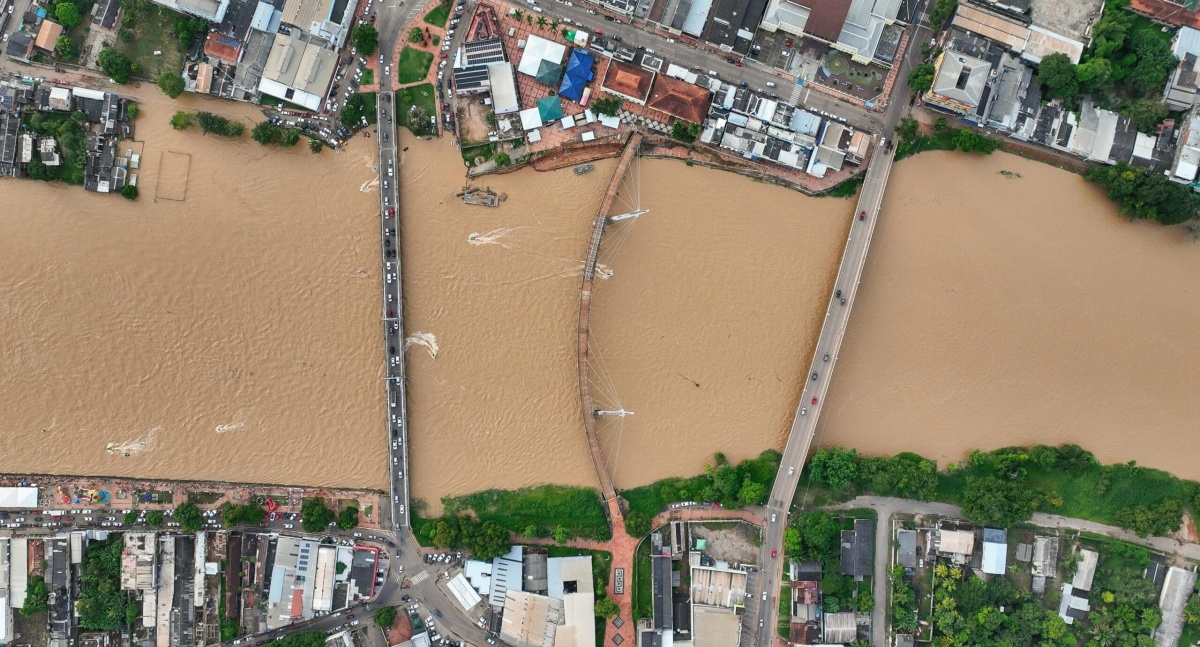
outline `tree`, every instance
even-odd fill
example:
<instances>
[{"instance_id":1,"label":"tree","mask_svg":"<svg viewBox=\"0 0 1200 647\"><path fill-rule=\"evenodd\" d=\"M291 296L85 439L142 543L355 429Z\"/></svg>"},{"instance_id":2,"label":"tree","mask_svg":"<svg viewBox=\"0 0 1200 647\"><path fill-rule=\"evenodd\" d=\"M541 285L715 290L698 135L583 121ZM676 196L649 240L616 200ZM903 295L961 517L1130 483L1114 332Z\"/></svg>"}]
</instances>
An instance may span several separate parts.
<instances>
[{"instance_id":1,"label":"tree","mask_svg":"<svg viewBox=\"0 0 1200 647\"><path fill-rule=\"evenodd\" d=\"M24 605L21 610L21 614L27 617L48 610L48 602L49 590L42 576L29 576L27 582L26 594Z\"/></svg>"},{"instance_id":2,"label":"tree","mask_svg":"<svg viewBox=\"0 0 1200 647\"><path fill-rule=\"evenodd\" d=\"M181 529L185 532L194 532L204 526L204 519L199 507L190 502L185 502L175 508L174 515L175 521L179 523Z\"/></svg>"},{"instance_id":3,"label":"tree","mask_svg":"<svg viewBox=\"0 0 1200 647\"><path fill-rule=\"evenodd\" d=\"M295 146L299 141L300 137L299 131L289 128L284 130L280 144L281 146L286 148Z\"/></svg>"},{"instance_id":4,"label":"tree","mask_svg":"<svg viewBox=\"0 0 1200 647\"><path fill-rule=\"evenodd\" d=\"M927 63L916 66L909 74L908 79L909 87L917 94L922 94L930 90L932 87L936 72L934 65Z\"/></svg>"},{"instance_id":5,"label":"tree","mask_svg":"<svg viewBox=\"0 0 1200 647\"><path fill-rule=\"evenodd\" d=\"M1045 57L1041 60L1038 70L1038 79L1046 91L1048 97L1071 101L1079 93L1079 84L1074 65L1066 54L1056 52Z\"/></svg>"},{"instance_id":6,"label":"tree","mask_svg":"<svg viewBox=\"0 0 1200 647\"><path fill-rule=\"evenodd\" d=\"M117 83L122 84L128 83L132 75L140 71L139 66L132 61L124 54L110 47L105 47L97 58L97 63L101 70Z\"/></svg>"},{"instance_id":7,"label":"tree","mask_svg":"<svg viewBox=\"0 0 1200 647\"><path fill-rule=\"evenodd\" d=\"M65 35L59 37L56 42L55 50L59 57L66 60L73 60L77 58L79 54L78 46L70 37Z\"/></svg>"},{"instance_id":8,"label":"tree","mask_svg":"<svg viewBox=\"0 0 1200 647\"><path fill-rule=\"evenodd\" d=\"M639 538L644 536L649 533L651 521L647 516L639 512L630 512L625 519L625 525L627 534L635 538Z\"/></svg>"},{"instance_id":9,"label":"tree","mask_svg":"<svg viewBox=\"0 0 1200 647\"><path fill-rule=\"evenodd\" d=\"M970 475L960 496L961 511L967 519L982 525L1005 527L1028 519L1033 510L1038 495L1026 483L1019 481L1002 480L993 476L979 477Z\"/></svg>"},{"instance_id":10,"label":"tree","mask_svg":"<svg viewBox=\"0 0 1200 647\"><path fill-rule=\"evenodd\" d=\"M164 70L159 75L157 79L157 87L166 95L170 98L175 99L183 93L185 86L183 78L180 72L172 70Z\"/></svg>"},{"instance_id":11,"label":"tree","mask_svg":"<svg viewBox=\"0 0 1200 647\"><path fill-rule=\"evenodd\" d=\"M301 524L304 531L311 533L316 533L324 530L334 521L335 513L325 505L325 498L317 496L304 499L301 506Z\"/></svg>"},{"instance_id":12,"label":"tree","mask_svg":"<svg viewBox=\"0 0 1200 647\"><path fill-rule=\"evenodd\" d=\"M1093 167L1084 174L1084 179L1107 186L1109 199L1122 204L1122 214L1135 218L1154 219L1164 224L1180 224L1194 217L1200 205L1200 198L1186 186L1171 182L1159 173L1147 174L1145 170L1122 162L1115 165Z\"/></svg>"},{"instance_id":13,"label":"tree","mask_svg":"<svg viewBox=\"0 0 1200 647\"><path fill-rule=\"evenodd\" d=\"M128 119L132 121L132 120L136 119L140 111L139 104L130 102L127 106L127 110L126 111Z\"/></svg>"},{"instance_id":14,"label":"tree","mask_svg":"<svg viewBox=\"0 0 1200 647\"><path fill-rule=\"evenodd\" d=\"M125 625L132 626L140 616L141 610L141 604L134 602L130 602L126 605L125 612Z\"/></svg>"},{"instance_id":15,"label":"tree","mask_svg":"<svg viewBox=\"0 0 1200 647\"><path fill-rule=\"evenodd\" d=\"M497 154L494 158L497 168L503 168L509 166L511 163L511 157L506 153L502 152Z\"/></svg>"},{"instance_id":16,"label":"tree","mask_svg":"<svg viewBox=\"0 0 1200 647\"><path fill-rule=\"evenodd\" d=\"M594 613L596 617L608 619L617 616L620 612L619 605L608 597L603 597L595 601L594 608Z\"/></svg>"},{"instance_id":17,"label":"tree","mask_svg":"<svg viewBox=\"0 0 1200 647\"><path fill-rule=\"evenodd\" d=\"M340 529L345 530L350 530L358 526L359 522L359 511L357 507L349 506L342 509L339 513L337 519L337 524Z\"/></svg>"},{"instance_id":18,"label":"tree","mask_svg":"<svg viewBox=\"0 0 1200 647\"><path fill-rule=\"evenodd\" d=\"M738 490L737 499L739 504L745 506L758 504L762 501L766 493L764 485L753 481L750 475L746 475L743 480L742 487Z\"/></svg>"},{"instance_id":19,"label":"tree","mask_svg":"<svg viewBox=\"0 0 1200 647\"><path fill-rule=\"evenodd\" d=\"M856 599L857 612L862 613L870 613L874 608L874 599L869 591L860 591Z\"/></svg>"},{"instance_id":20,"label":"tree","mask_svg":"<svg viewBox=\"0 0 1200 647\"><path fill-rule=\"evenodd\" d=\"M346 128L357 128L363 125L364 120L366 124L375 124L377 117L375 99L376 95L372 93L355 93L347 99L342 109L341 122Z\"/></svg>"},{"instance_id":21,"label":"tree","mask_svg":"<svg viewBox=\"0 0 1200 647\"><path fill-rule=\"evenodd\" d=\"M620 98L612 95L607 95L603 97L593 100L591 106L592 110L599 114L610 116L616 116L620 109L622 103Z\"/></svg>"},{"instance_id":22,"label":"tree","mask_svg":"<svg viewBox=\"0 0 1200 647\"><path fill-rule=\"evenodd\" d=\"M566 528L561 525L557 525L552 532L552 536L555 542L559 544L565 544L571 537L571 533Z\"/></svg>"},{"instance_id":23,"label":"tree","mask_svg":"<svg viewBox=\"0 0 1200 647\"><path fill-rule=\"evenodd\" d=\"M826 447L818 450L814 455L810 464L811 476L815 481L825 484L836 490L844 490L852 485L858 474L857 455L856 450L837 447Z\"/></svg>"},{"instance_id":24,"label":"tree","mask_svg":"<svg viewBox=\"0 0 1200 647\"><path fill-rule=\"evenodd\" d=\"M60 24L67 30L74 28L83 20L78 7L72 0L67 0L58 3L54 9L54 14Z\"/></svg>"},{"instance_id":25,"label":"tree","mask_svg":"<svg viewBox=\"0 0 1200 647\"><path fill-rule=\"evenodd\" d=\"M408 36L408 41L415 44L423 42L424 38L424 34L423 30L419 27L414 27L410 29Z\"/></svg>"},{"instance_id":26,"label":"tree","mask_svg":"<svg viewBox=\"0 0 1200 647\"><path fill-rule=\"evenodd\" d=\"M195 114L203 134L211 133L230 138L239 138L244 132L244 124L220 116L212 113L202 111Z\"/></svg>"},{"instance_id":27,"label":"tree","mask_svg":"<svg viewBox=\"0 0 1200 647\"><path fill-rule=\"evenodd\" d=\"M193 125L193 118L191 114L185 111L176 111L170 121L172 128L179 130L184 130Z\"/></svg>"},{"instance_id":28,"label":"tree","mask_svg":"<svg viewBox=\"0 0 1200 647\"><path fill-rule=\"evenodd\" d=\"M174 19L172 25L172 32L180 42L181 49L185 51L191 48L208 30L208 23L201 18L178 15Z\"/></svg>"},{"instance_id":29,"label":"tree","mask_svg":"<svg viewBox=\"0 0 1200 647\"><path fill-rule=\"evenodd\" d=\"M1165 36L1156 29L1139 29L1133 33L1129 46L1134 51L1136 63L1127 75L1127 79L1136 91L1143 96L1156 93L1161 89L1171 69L1176 65L1177 61L1171 50L1170 38Z\"/></svg>"},{"instance_id":30,"label":"tree","mask_svg":"<svg viewBox=\"0 0 1200 647\"><path fill-rule=\"evenodd\" d=\"M324 144L322 140L316 137L310 137L309 142L309 149L313 154L317 154L321 152L324 147Z\"/></svg>"},{"instance_id":31,"label":"tree","mask_svg":"<svg viewBox=\"0 0 1200 647\"><path fill-rule=\"evenodd\" d=\"M367 23L361 23L355 26L351 33L353 44L360 56L367 57L372 56L376 51L378 47L378 33L374 26Z\"/></svg>"},{"instance_id":32,"label":"tree","mask_svg":"<svg viewBox=\"0 0 1200 647\"><path fill-rule=\"evenodd\" d=\"M940 31L948 19L954 14L957 7L957 0L937 0L934 7L929 16L930 24L935 31Z\"/></svg>"},{"instance_id":33,"label":"tree","mask_svg":"<svg viewBox=\"0 0 1200 647\"><path fill-rule=\"evenodd\" d=\"M260 506L252 502L241 505L237 505L227 502L221 506L220 511L224 528L230 528L241 526L256 525L262 522L267 512Z\"/></svg>"},{"instance_id":34,"label":"tree","mask_svg":"<svg viewBox=\"0 0 1200 647\"><path fill-rule=\"evenodd\" d=\"M683 120L676 120L672 125L672 129L671 136L676 139L687 143L691 143L695 141L699 134L699 125L694 123Z\"/></svg>"},{"instance_id":35,"label":"tree","mask_svg":"<svg viewBox=\"0 0 1200 647\"><path fill-rule=\"evenodd\" d=\"M145 517L145 521L147 525L157 528L162 527L164 522L164 513L158 510L148 511Z\"/></svg>"},{"instance_id":36,"label":"tree","mask_svg":"<svg viewBox=\"0 0 1200 647\"><path fill-rule=\"evenodd\" d=\"M1133 531L1142 537L1151 536L1164 536L1179 529L1182 522L1182 515L1183 511L1181 503L1176 500L1166 500L1152 507L1144 506L1136 506L1118 510L1114 516L1114 522Z\"/></svg>"},{"instance_id":37,"label":"tree","mask_svg":"<svg viewBox=\"0 0 1200 647\"><path fill-rule=\"evenodd\" d=\"M1075 66L1074 70L1077 84L1081 93L1088 94L1098 92L1106 87L1112 75L1112 65L1110 61L1104 58L1094 58Z\"/></svg>"},{"instance_id":38,"label":"tree","mask_svg":"<svg viewBox=\"0 0 1200 647\"><path fill-rule=\"evenodd\" d=\"M919 123L915 118L907 117L900 120L895 129L896 136L901 144L907 144L916 141L920 136Z\"/></svg>"},{"instance_id":39,"label":"tree","mask_svg":"<svg viewBox=\"0 0 1200 647\"><path fill-rule=\"evenodd\" d=\"M938 483L937 464L912 452L904 452L888 459L875 457L861 458L858 466L859 480L867 486L869 490L878 495L927 500L932 498Z\"/></svg>"},{"instance_id":40,"label":"tree","mask_svg":"<svg viewBox=\"0 0 1200 647\"><path fill-rule=\"evenodd\" d=\"M124 514L123 519L123 524L126 526L133 526L137 522L138 514L136 511L131 511Z\"/></svg>"},{"instance_id":41,"label":"tree","mask_svg":"<svg viewBox=\"0 0 1200 647\"><path fill-rule=\"evenodd\" d=\"M1183 613L1185 623L1192 626L1200 626L1200 595L1193 594L1186 603Z\"/></svg>"},{"instance_id":42,"label":"tree","mask_svg":"<svg viewBox=\"0 0 1200 647\"><path fill-rule=\"evenodd\" d=\"M475 558L484 561L489 561L506 553L510 547L509 532L494 522L488 522L469 526L464 535L464 547L470 551Z\"/></svg>"},{"instance_id":43,"label":"tree","mask_svg":"<svg viewBox=\"0 0 1200 647\"><path fill-rule=\"evenodd\" d=\"M125 198L132 201L137 199L139 195L137 185L127 184L121 188L121 195Z\"/></svg>"},{"instance_id":44,"label":"tree","mask_svg":"<svg viewBox=\"0 0 1200 647\"><path fill-rule=\"evenodd\" d=\"M385 630L389 628L395 623L396 615L395 607L385 606L375 610L373 617L374 621L377 625Z\"/></svg>"},{"instance_id":45,"label":"tree","mask_svg":"<svg viewBox=\"0 0 1200 647\"><path fill-rule=\"evenodd\" d=\"M983 135L979 134L968 128L964 128L957 131L952 138L956 148L964 152L976 152L988 155L995 151L999 146L999 142Z\"/></svg>"},{"instance_id":46,"label":"tree","mask_svg":"<svg viewBox=\"0 0 1200 647\"><path fill-rule=\"evenodd\" d=\"M1128 117L1138 130L1144 133L1153 134L1161 122L1167 117L1169 110L1168 105L1159 98L1149 98L1125 102L1119 109L1120 113Z\"/></svg>"}]
</instances>

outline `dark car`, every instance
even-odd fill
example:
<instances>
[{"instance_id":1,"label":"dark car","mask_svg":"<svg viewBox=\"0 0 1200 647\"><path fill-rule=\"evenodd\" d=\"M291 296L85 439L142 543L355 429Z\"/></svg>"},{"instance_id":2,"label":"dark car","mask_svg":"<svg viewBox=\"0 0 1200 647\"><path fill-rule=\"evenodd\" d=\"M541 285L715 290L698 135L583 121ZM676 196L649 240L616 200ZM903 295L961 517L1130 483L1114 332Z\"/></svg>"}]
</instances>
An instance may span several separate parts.
<instances>
[{"instance_id":1,"label":"dark car","mask_svg":"<svg viewBox=\"0 0 1200 647\"><path fill-rule=\"evenodd\" d=\"M346 617L350 620L352 620L356 617L355 616L354 614L350 614Z\"/></svg>"},{"instance_id":2,"label":"dark car","mask_svg":"<svg viewBox=\"0 0 1200 647\"><path fill-rule=\"evenodd\" d=\"M827 353L825 353L823 357L823 361L828 362L830 358L830 355Z\"/></svg>"},{"instance_id":3,"label":"dark car","mask_svg":"<svg viewBox=\"0 0 1200 647\"><path fill-rule=\"evenodd\" d=\"M389 346L389 354L394 355L396 354L397 350L394 346ZM815 374L814 374L814 380L815 378Z\"/></svg>"},{"instance_id":4,"label":"dark car","mask_svg":"<svg viewBox=\"0 0 1200 647\"><path fill-rule=\"evenodd\" d=\"M817 372L813 372L811 376L811 379L815 381L816 380L818 379L819 375Z\"/></svg>"},{"instance_id":5,"label":"dark car","mask_svg":"<svg viewBox=\"0 0 1200 647\"><path fill-rule=\"evenodd\" d=\"M842 289L841 291L840 289L835 292L835 297L840 299L842 296Z\"/></svg>"},{"instance_id":6,"label":"dark car","mask_svg":"<svg viewBox=\"0 0 1200 647\"><path fill-rule=\"evenodd\" d=\"M406 595L402 596L402 601L407 602L411 601L411 599L412 599L410 595Z\"/></svg>"},{"instance_id":7,"label":"dark car","mask_svg":"<svg viewBox=\"0 0 1200 647\"><path fill-rule=\"evenodd\" d=\"M435 615L439 618L442 618L443 616L442 612L440 610L436 609L434 611Z\"/></svg>"}]
</instances>

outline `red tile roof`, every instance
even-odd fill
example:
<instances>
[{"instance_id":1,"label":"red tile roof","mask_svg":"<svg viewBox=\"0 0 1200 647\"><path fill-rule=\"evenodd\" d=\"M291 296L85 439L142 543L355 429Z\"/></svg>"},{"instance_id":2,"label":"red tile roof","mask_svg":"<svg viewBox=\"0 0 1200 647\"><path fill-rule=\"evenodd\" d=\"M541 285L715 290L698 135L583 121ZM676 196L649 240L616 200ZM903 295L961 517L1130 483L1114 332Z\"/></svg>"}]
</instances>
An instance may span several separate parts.
<instances>
[{"instance_id":1,"label":"red tile roof","mask_svg":"<svg viewBox=\"0 0 1200 647\"><path fill-rule=\"evenodd\" d=\"M1200 29L1200 13L1186 7L1161 0L1132 0L1129 6L1133 11L1146 15L1155 20L1177 26L1188 26L1193 28Z\"/></svg>"},{"instance_id":2,"label":"red tile roof","mask_svg":"<svg viewBox=\"0 0 1200 647\"><path fill-rule=\"evenodd\" d=\"M709 90L696 85L665 76L660 75L654 85L647 105L652 108L691 122L700 123L704 119L708 112L712 94Z\"/></svg>"},{"instance_id":3,"label":"red tile roof","mask_svg":"<svg viewBox=\"0 0 1200 647\"><path fill-rule=\"evenodd\" d=\"M238 60L240 52L240 44L236 39L216 33L209 32L204 49L204 53L235 64Z\"/></svg>"},{"instance_id":4,"label":"red tile roof","mask_svg":"<svg viewBox=\"0 0 1200 647\"><path fill-rule=\"evenodd\" d=\"M602 86L625 96L645 101L651 87L655 74L651 71L633 65L618 61L614 61L609 67L604 79Z\"/></svg>"},{"instance_id":5,"label":"red tile roof","mask_svg":"<svg viewBox=\"0 0 1200 647\"><path fill-rule=\"evenodd\" d=\"M810 9L811 13L804 29L807 33L832 43L838 40L849 10L852 0L797 0L797 3Z\"/></svg>"}]
</instances>

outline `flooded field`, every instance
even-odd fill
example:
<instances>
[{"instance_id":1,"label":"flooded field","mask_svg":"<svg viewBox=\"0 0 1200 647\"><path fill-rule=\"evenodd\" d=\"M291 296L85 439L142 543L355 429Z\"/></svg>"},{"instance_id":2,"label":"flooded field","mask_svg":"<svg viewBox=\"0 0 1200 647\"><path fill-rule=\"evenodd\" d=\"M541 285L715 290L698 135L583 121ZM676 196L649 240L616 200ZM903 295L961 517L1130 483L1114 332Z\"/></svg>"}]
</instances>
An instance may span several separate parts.
<instances>
[{"instance_id":1,"label":"flooded field","mask_svg":"<svg viewBox=\"0 0 1200 647\"><path fill-rule=\"evenodd\" d=\"M169 128L168 120L177 106L150 84L134 92L143 102L135 133L144 144L137 202L34 181L0 180L5 207L0 214L0 314L5 322L0 338L0 466L1 470L172 478L218 479L334 486L384 486L386 482L380 312L379 236L370 147L356 142L347 153L267 150L245 137L238 143ZM173 192L186 180L185 200L154 199L162 154ZM202 108L239 119L258 118L251 105L207 101Z\"/></svg>"},{"instance_id":2,"label":"flooded field","mask_svg":"<svg viewBox=\"0 0 1200 647\"><path fill-rule=\"evenodd\" d=\"M1107 462L1135 461L1189 478L1200 478L1200 466L1193 458L1200 445L1194 430L1200 404L1193 391L1200 380L1200 294L1193 278L1200 272L1200 246L1185 241L1179 229L1123 220L1100 190L1069 173L1005 154L981 157L929 152L899 163L894 171L842 353L823 414L818 444L847 444L867 453L914 451L946 463L960 460L966 451L1022 443L1079 443Z\"/></svg>"}]
</instances>

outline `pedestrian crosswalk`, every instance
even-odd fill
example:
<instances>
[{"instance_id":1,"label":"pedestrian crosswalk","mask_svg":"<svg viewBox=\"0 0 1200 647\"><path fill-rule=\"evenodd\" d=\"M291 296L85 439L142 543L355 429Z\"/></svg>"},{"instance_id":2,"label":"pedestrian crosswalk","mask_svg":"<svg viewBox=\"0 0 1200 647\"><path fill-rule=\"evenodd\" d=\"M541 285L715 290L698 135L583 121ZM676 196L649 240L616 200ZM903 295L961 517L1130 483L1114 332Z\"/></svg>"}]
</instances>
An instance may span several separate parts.
<instances>
[{"instance_id":1,"label":"pedestrian crosswalk","mask_svg":"<svg viewBox=\"0 0 1200 647\"><path fill-rule=\"evenodd\" d=\"M411 584L415 585L419 584L428 579L429 575L430 574L426 571L423 570L418 573L410 578Z\"/></svg>"},{"instance_id":2,"label":"pedestrian crosswalk","mask_svg":"<svg viewBox=\"0 0 1200 647\"><path fill-rule=\"evenodd\" d=\"M798 84L794 85L790 96L788 102L793 105L798 105L799 100L802 90L802 85Z\"/></svg>"}]
</instances>

